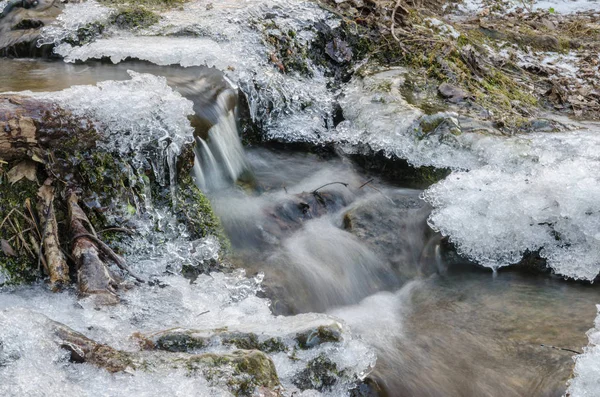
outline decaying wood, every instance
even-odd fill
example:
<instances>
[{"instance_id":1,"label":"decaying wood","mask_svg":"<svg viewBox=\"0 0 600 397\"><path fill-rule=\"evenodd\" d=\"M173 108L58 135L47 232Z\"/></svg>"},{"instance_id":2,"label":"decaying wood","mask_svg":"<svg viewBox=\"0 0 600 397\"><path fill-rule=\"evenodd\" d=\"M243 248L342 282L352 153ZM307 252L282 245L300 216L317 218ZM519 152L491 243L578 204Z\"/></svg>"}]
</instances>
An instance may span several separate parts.
<instances>
[{"instance_id":1,"label":"decaying wood","mask_svg":"<svg viewBox=\"0 0 600 397\"><path fill-rule=\"evenodd\" d=\"M125 260L117 254L105 243L96 236L91 234L81 234L73 236L73 240L82 237L87 238L91 240L96 244L100 251L116 264L120 268L131 275L136 281L141 282L145 282L145 280L135 274L126 264Z\"/></svg>"},{"instance_id":2,"label":"decaying wood","mask_svg":"<svg viewBox=\"0 0 600 397\"><path fill-rule=\"evenodd\" d=\"M90 223L87 217L78 204L78 199L75 193L71 192L68 198L68 205L71 234L76 237L73 240L72 253L77 265L77 278L80 293L85 296L94 295L99 299L98 303L107 304L115 304L119 302L119 298L116 291L121 281L116 275L114 275L100 257L101 252L94 241L90 238L90 234L84 225Z\"/></svg>"},{"instance_id":3,"label":"decaying wood","mask_svg":"<svg viewBox=\"0 0 600 397\"><path fill-rule=\"evenodd\" d=\"M62 348L70 352L71 356L70 358L72 362L81 363L88 363L105 369L110 372L116 372L123 371L132 365L129 353L123 352L115 349L107 345L101 344L83 335L60 323L49 320L52 329L58 340L57 341Z\"/></svg>"},{"instance_id":4,"label":"decaying wood","mask_svg":"<svg viewBox=\"0 0 600 397\"><path fill-rule=\"evenodd\" d=\"M61 146L61 139L77 133L80 138L77 142L81 150L95 146L95 137L93 133L83 137L82 132L94 131L92 122L84 118L77 117L52 103L38 98L8 94L0 95L0 160L7 162L19 161L31 159L43 163L46 159L46 151Z\"/></svg>"},{"instance_id":5,"label":"decaying wood","mask_svg":"<svg viewBox=\"0 0 600 397\"><path fill-rule=\"evenodd\" d=\"M58 290L69 283L70 279L68 265L65 257L60 248L60 244L58 234L58 227L54 210L54 189L49 183L52 181L48 181L38 190L38 195L40 199L39 207L40 209L39 213L43 227L42 230L42 240L47 271L50 278L50 285L53 290Z\"/></svg>"}]
</instances>

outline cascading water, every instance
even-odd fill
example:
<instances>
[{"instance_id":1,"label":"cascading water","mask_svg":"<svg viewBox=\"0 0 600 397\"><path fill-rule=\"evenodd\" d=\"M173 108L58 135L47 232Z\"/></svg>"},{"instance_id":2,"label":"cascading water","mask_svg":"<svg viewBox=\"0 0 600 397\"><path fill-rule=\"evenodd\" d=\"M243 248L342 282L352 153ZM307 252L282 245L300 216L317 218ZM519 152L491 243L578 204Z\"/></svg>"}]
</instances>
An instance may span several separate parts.
<instances>
[{"instance_id":1,"label":"cascading water","mask_svg":"<svg viewBox=\"0 0 600 397\"><path fill-rule=\"evenodd\" d=\"M178 111L161 113L157 124L142 125L170 155L153 158L158 176L164 175L164 184L173 186L174 152L173 137L196 141L194 175L198 187L207 192L233 244L232 261L251 271L251 279L241 273L202 275L191 285L177 275L189 264L210 267L220 244L213 236L192 241L168 209L145 205L146 213L133 221L142 235L122 246L137 273L155 280L157 287L145 286L126 294L127 306L95 310L91 302L52 298L39 286L13 290L1 303L2 340L20 339L11 346L0 344L0 375L8 380L0 391L33 395L42 382L48 392L58 391L54 377L76 392L118 390L118 394L162 394L167 393L220 395L213 385L178 372L169 376L112 377L92 367L77 371L58 349L50 348L43 318L18 308L44 313L104 342L133 350L137 348L127 338L134 332L180 327L201 327L260 331L289 340L307 324L330 324L332 318L314 314L275 318L270 313L326 312L345 322L377 351L378 363L372 375L388 395L483 396L562 395L571 372L571 355L582 346L594 312L591 303L600 301L598 289L545 278L499 271L496 277L444 255L440 237L426 223L452 238L461 253L495 269L520 259L523 252L538 250L560 274L591 280L598 274L598 125L570 123L571 131L532 133L524 137L499 137L451 112L428 115L408 103L399 88L410 82L408 72L402 68L357 76L337 87L318 65L307 62L308 75L278 72L270 62L262 34L294 33L301 44L316 38L314 25L339 26L340 20L308 1L254 0L246 2L193 2L184 9L169 11L159 23L134 35L113 31L82 47L70 43L80 27L95 20L105 21L112 11L91 1L68 8L64 19L44 30L44 41L58 44L57 51L69 61L88 61L93 72L82 70L87 65L60 65L65 82L49 81L34 74L37 66L8 62L16 81L5 90L67 88L90 72L93 80L122 80L128 65L98 65L88 60L109 58L116 63L131 57L163 65L216 66L247 94L251 118L265 127L265 136L285 141L334 146L346 154L382 153L386 156L406 159L412 164L451 168L455 173L425 192L400 188L363 172L344 159L254 148L245 153L237 134L235 111L237 89L215 70L199 73L172 66L161 69L138 63L133 70L167 76L167 81L194 104L175 98L159 79L134 75L168 95ZM329 355L348 377L324 393L334 396L345 395L348 385L368 371L375 359L370 349L346 332L343 343L287 356L279 353L272 356L286 390L297 391L302 365L320 354ZM597 332L591 332L589 349L577 362L578 379L570 385L580 396L595 388L598 348ZM114 106L100 113L117 138L132 131L118 129L129 120ZM242 190L234 184L252 170L254 190ZM330 119L336 101L346 119L337 125ZM39 333L16 335L29 321L39 325ZM47 366L51 369L41 381L26 375ZM255 296L263 281L272 305ZM75 111L96 106L65 98ZM423 125L450 126L427 132ZM74 91L81 94L100 91L90 87Z\"/></svg>"},{"instance_id":2,"label":"cascading water","mask_svg":"<svg viewBox=\"0 0 600 397\"><path fill-rule=\"evenodd\" d=\"M196 145L195 149L196 159L194 167L194 174L198 187L204 191L212 191L221 189L229 186L238 180L249 169L238 133L236 120L232 103L235 104L237 97L233 90L229 89L219 93L210 111L196 112L196 117L206 117L208 122L212 124L204 136L199 136L200 131L196 130Z\"/></svg>"}]
</instances>

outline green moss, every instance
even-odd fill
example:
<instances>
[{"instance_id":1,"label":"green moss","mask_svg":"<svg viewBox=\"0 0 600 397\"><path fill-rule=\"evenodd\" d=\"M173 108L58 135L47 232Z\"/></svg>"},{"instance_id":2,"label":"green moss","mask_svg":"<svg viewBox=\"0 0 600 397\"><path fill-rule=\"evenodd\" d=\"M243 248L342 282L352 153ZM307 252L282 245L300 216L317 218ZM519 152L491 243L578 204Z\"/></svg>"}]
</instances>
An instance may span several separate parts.
<instances>
[{"instance_id":1,"label":"green moss","mask_svg":"<svg viewBox=\"0 0 600 397\"><path fill-rule=\"evenodd\" d=\"M119 8L116 14L111 19L111 23L117 26L121 29L128 29L126 30L141 28L145 28L155 24L161 19L157 14L146 8L138 6L133 7L125 7Z\"/></svg>"},{"instance_id":2,"label":"green moss","mask_svg":"<svg viewBox=\"0 0 600 397\"><path fill-rule=\"evenodd\" d=\"M176 212L180 221L186 224L191 235L194 239L206 237L210 235L216 236L221 244L222 251L229 251L230 243L226 236L218 217L214 212L209 200L194 183L190 175L185 175L180 177L176 198Z\"/></svg>"},{"instance_id":3,"label":"green moss","mask_svg":"<svg viewBox=\"0 0 600 397\"><path fill-rule=\"evenodd\" d=\"M108 5L116 5L120 6L125 5L131 5L144 6L164 8L168 8L177 7L182 5L189 0L125 0L98 0L102 3Z\"/></svg>"},{"instance_id":4,"label":"green moss","mask_svg":"<svg viewBox=\"0 0 600 397\"><path fill-rule=\"evenodd\" d=\"M288 350L287 346L286 346L281 338L270 338L262 342L260 346L260 350L264 352L269 353L284 352Z\"/></svg>"},{"instance_id":5,"label":"green moss","mask_svg":"<svg viewBox=\"0 0 600 397\"><path fill-rule=\"evenodd\" d=\"M0 249L0 272L7 276L7 284L17 284L34 281L41 276L38 271L37 264L37 253L28 251L23 242L17 235L20 233L30 250L34 250L29 241L30 232L25 231L33 226L19 214L11 210L16 210L24 214L29 214L25 204L26 200L30 200L34 209L37 202L38 185L34 182L28 181L24 179L12 185L8 182L6 175L0 170L0 222L6 220L0 229L0 239L8 241L17 256L13 257L5 254Z\"/></svg>"},{"instance_id":6,"label":"green moss","mask_svg":"<svg viewBox=\"0 0 600 397\"><path fill-rule=\"evenodd\" d=\"M435 118L432 118L422 119L420 123L420 128L423 135L426 135L436 130L436 128L440 126L445 120L443 117L439 117Z\"/></svg>"},{"instance_id":7,"label":"green moss","mask_svg":"<svg viewBox=\"0 0 600 397\"><path fill-rule=\"evenodd\" d=\"M330 390L337 382L342 373L338 370L337 365L323 354L322 354L309 362L306 369L297 374L291 382L301 390L314 389L322 392Z\"/></svg>"},{"instance_id":8,"label":"green moss","mask_svg":"<svg viewBox=\"0 0 600 397\"><path fill-rule=\"evenodd\" d=\"M281 338L270 338L262 342L260 342L256 334L252 333L232 333L222 335L221 340L224 345L234 345L237 349L252 350L258 350L266 353L281 352L287 351L287 347Z\"/></svg>"},{"instance_id":9,"label":"green moss","mask_svg":"<svg viewBox=\"0 0 600 397\"><path fill-rule=\"evenodd\" d=\"M236 351L230 354L221 354L209 353L194 357L190 359L187 366L190 372L201 371L206 378L210 381L218 381L226 378L228 387L233 394L240 396L248 396L252 395L257 387L265 387L271 389L279 386L279 381L274 364L268 356L261 352L255 351Z\"/></svg>"},{"instance_id":10,"label":"green moss","mask_svg":"<svg viewBox=\"0 0 600 397\"><path fill-rule=\"evenodd\" d=\"M222 343L226 345L235 345L238 349L251 350L261 350L261 345L256 334L252 333L230 333L222 336Z\"/></svg>"},{"instance_id":11,"label":"green moss","mask_svg":"<svg viewBox=\"0 0 600 397\"><path fill-rule=\"evenodd\" d=\"M297 33L291 29L285 32L277 26L274 21L270 20L263 24L263 29L266 43L275 51L270 54L270 62L283 73L289 73L293 71L298 73L303 76L312 77L313 73L310 64L307 46L301 43L297 38Z\"/></svg>"},{"instance_id":12,"label":"green moss","mask_svg":"<svg viewBox=\"0 0 600 397\"><path fill-rule=\"evenodd\" d=\"M106 27L103 23L97 22L92 22L78 29L75 34L72 35L64 40L68 44L75 46L81 46L89 43L95 40L99 36L103 33Z\"/></svg>"}]
</instances>

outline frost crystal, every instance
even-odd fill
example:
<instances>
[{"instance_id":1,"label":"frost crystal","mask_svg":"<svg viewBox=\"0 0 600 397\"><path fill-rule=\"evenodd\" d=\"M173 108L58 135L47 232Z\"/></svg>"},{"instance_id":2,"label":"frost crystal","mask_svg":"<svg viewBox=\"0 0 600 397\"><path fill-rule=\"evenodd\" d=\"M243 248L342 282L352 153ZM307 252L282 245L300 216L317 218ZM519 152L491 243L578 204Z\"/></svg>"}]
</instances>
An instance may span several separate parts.
<instances>
[{"instance_id":1,"label":"frost crystal","mask_svg":"<svg viewBox=\"0 0 600 397\"><path fill-rule=\"evenodd\" d=\"M47 100L55 102L80 117L88 118L97 123L105 138L101 144L107 150L124 155L134 154L140 161L149 145L165 148L169 147L176 152L185 142L192 142L193 130L187 116L194 114L192 102L184 98L168 86L165 78L129 71L132 80L99 82L96 86L75 86L57 93L35 94Z\"/></svg>"},{"instance_id":2,"label":"frost crystal","mask_svg":"<svg viewBox=\"0 0 600 397\"><path fill-rule=\"evenodd\" d=\"M330 78L323 76L322 70L307 58L306 68L310 71L310 77L292 69L282 74L268 58L274 50L265 41L267 31L277 35L294 31L298 45L308 48L315 35L314 27L318 21L333 27L340 22L315 4L303 1L255 0L242 3L228 0L214 3L212 8L208 10L204 2L189 2L183 11L175 10L165 13L160 23L133 36L114 31L112 36L100 39L85 46L77 47L64 43L56 47L55 51L69 62L107 57L117 63L129 58L145 60L161 65L179 64L183 66L212 66L224 71L240 88L247 96L252 119L266 128L270 137L283 140L312 141L325 132L335 95L326 88Z\"/></svg>"},{"instance_id":3,"label":"frost crystal","mask_svg":"<svg viewBox=\"0 0 600 397\"><path fill-rule=\"evenodd\" d=\"M590 397L598 395L600 388L600 305L597 305L598 313L595 322L595 327L587 332L589 340L589 345L584 348L583 354L576 356L575 359L574 378L570 380L567 395L574 397Z\"/></svg>"},{"instance_id":4,"label":"frost crystal","mask_svg":"<svg viewBox=\"0 0 600 397\"><path fill-rule=\"evenodd\" d=\"M430 219L431 226L449 236L461 253L487 266L495 268L518 262L526 251L534 252L540 249L540 254L557 273L574 278L593 280L600 271L600 139L595 132L575 131L569 133L551 134L532 134L527 138L497 138L495 144L488 148L487 165L467 172L456 172L426 191L423 197L435 207Z\"/></svg>"},{"instance_id":5,"label":"frost crystal","mask_svg":"<svg viewBox=\"0 0 600 397\"><path fill-rule=\"evenodd\" d=\"M79 30L83 28L88 28L92 23L105 24L115 10L101 5L93 0L89 0L84 2L73 4L66 4L62 13L52 25L44 27L41 31L41 37L37 45L49 44L53 44L57 45L65 41L78 41Z\"/></svg>"}]
</instances>

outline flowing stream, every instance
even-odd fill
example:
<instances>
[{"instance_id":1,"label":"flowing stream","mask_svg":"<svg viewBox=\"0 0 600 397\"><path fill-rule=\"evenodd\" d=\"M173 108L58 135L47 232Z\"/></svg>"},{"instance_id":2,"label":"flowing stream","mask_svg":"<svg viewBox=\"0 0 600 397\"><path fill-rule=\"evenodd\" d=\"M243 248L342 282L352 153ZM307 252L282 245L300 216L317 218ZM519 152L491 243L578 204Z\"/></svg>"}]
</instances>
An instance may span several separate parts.
<instances>
[{"instance_id":1,"label":"flowing stream","mask_svg":"<svg viewBox=\"0 0 600 397\"><path fill-rule=\"evenodd\" d=\"M171 287L158 292L146 287L128 296L129 306L96 313L73 296L54 298L40 286L13 289L0 297L0 308L26 308L37 310L108 342L138 330L190 324L207 309L216 311L206 317L205 324L218 324L219 317L227 314L231 324L254 322L279 329L287 317L271 317L269 312L287 316L303 313L326 313L342 320L377 354L377 363L370 376L379 386L381 396L562 396L572 371L572 352L563 349L579 351L588 343L585 335L596 313L593 303L600 302L600 289L595 285L564 281L557 277L502 269L495 274L445 253L440 236L426 225L432 208L421 199L421 191L410 189L366 171L341 154L318 155L282 147L265 146L243 147L236 131L236 88L214 69L177 67L128 62L115 65L89 61L82 64L0 59L0 92L29 90L47 92L108 80L129 80L127 69L166 77L169 85L193 102L196 146L195 178L198 186L207 191L233 245L230 261L247 271L248 278L237 274L235 281L219 275L198 290L176 277L164 276ZM177 389L179 394L220 395L203 383L179 375L164 385L151 377L130 379L125 376L112 377L91 368L77 370L54 367L54 376L76 391L85 387L78 377L92 383L100 395L111 395L111 390L128 390L131 395L140 395L154 387L157 395ZM176 240L165 249L152 246L152 231L145 247L130 257L134 269L142 274L162 274L173 253L182 252ZM37 382L28 371L39 371L45 359L32 355L8 373L24 395L54 395L54 386L37 384L27 387L27 382ZM352 362L369 353L357 346L350 348L344 360ZM271 300L270 307L254 296L257 292ZM227 301L230 306L220 311L212 307ZM283 359L276 364L281 372L288 368ZM293 323L296 327L303 317L289 317ZM227 296L218 293L223 284L229 292ZM33 392L44 386L49 394Z\"/></svg>"}]
</instances>

